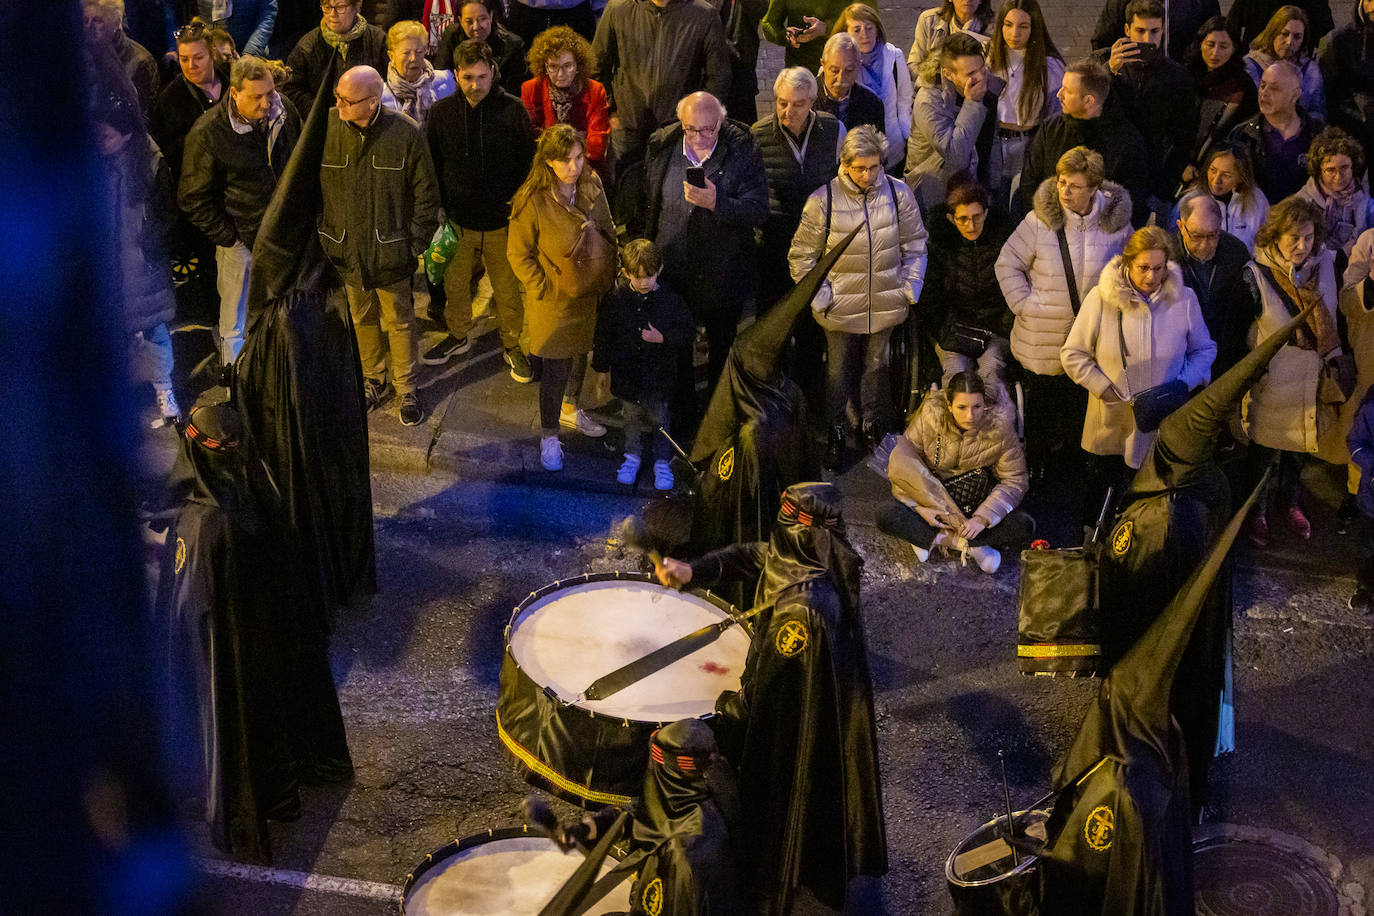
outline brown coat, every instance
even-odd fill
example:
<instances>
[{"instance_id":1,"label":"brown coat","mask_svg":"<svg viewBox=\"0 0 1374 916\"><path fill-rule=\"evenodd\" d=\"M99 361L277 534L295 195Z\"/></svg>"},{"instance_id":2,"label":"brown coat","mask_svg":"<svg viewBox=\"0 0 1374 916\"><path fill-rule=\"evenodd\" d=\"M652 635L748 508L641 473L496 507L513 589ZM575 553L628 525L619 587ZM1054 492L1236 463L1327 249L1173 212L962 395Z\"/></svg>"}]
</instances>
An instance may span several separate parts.
<instances>
[{"instance_id":1,"label":"brown coat","mask_svg":"<svg viewBox=\"0 0 1374 916\"><path fill-rule=\"evenodd\" d=\"M524 287L526 297L525 312L530 334L530 354L558 360L588 353L593 348L598 293L572 297L558 291L554 267L548 253L564 255L572 250L580 235L586 214L611 239L615 239L615 231L606 196L598 177L594 174L591 194L579 189L573 209L549 191L534 195L513 215L509 226L508 255L512 269Z\"/></svg>"}]
</instances>

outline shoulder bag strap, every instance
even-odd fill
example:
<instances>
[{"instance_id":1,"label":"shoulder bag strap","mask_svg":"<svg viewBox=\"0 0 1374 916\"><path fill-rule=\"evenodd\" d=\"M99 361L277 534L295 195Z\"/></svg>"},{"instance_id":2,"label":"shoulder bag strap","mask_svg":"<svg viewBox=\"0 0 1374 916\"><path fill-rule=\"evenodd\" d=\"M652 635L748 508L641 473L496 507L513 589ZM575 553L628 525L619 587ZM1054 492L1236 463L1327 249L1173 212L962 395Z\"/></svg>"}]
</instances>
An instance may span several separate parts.
<instances>
[{"instance_id":1,"label":"shoulder bag strap","mask_svg":"<svg viewBox=\"0 0 1374 916\"><path fill-rule=\"evenodd\" d=\"M831 225L832 212L833 208L833 191L831 182L827 181L825 185L826 195L826 203L824 211L824 224L821 242L821 250L817 260L823 259L828 251L828 242Z\"/></svg>"},{"instance_id":2,"label":"shoulder bag strap","mask_svg":"<svg viewBox=\"0 0 1374 916\"><path fill-rule=\"evenodd\" d=\"M1266 265L1254 261L1254 266L1267 281L1276 291L1282 303L1290 316L1296 316L1300 310L1298 304L1289 291L1285 278L1281 277Z\"/></svg>"},{"instance_id":3,"label":"shoulder bag strap","mask_svg":"<svg viewBox=\"0 0 1374 916\"><path fill-rule=\"evenodd\" d=\"M885 175L887 183L892 200L897 231L899 250L901 243L901 223L899 203L891 175Z\"/></svg>"},{"instance_id":4,"label":"shoulder bag strap","mask_svg":"<svg viewBox=\"0 0 1374 916\"><path fill-rule=\"evenodd\" d=\"M1056 233L1073 314L1077 315L1081 307L1081 302L1067 241L1065 229L1062 225Z\"/></svg>"}]
</instances>

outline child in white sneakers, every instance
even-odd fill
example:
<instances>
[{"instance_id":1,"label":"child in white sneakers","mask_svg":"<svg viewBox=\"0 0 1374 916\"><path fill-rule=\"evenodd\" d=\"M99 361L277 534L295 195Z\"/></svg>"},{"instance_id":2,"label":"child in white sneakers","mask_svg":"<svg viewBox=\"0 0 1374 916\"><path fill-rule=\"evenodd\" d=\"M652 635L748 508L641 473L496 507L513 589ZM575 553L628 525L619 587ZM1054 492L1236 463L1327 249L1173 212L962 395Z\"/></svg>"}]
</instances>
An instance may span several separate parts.
<instances>
[{"instance_id":1,"label":"child in white sneakers","mask_svg":"<svg viewBox=\"0 0 1374 916\"><path fill-rule=\"evenodd\" d=\"M679 354L693 342L694 328L689 310L681 296L658 280L664 260L658 247L646 239L636 239L621 248L621 279L603 302L598 315L591 368L598 373L610 373L610 392L624 404L625 438L625 457L616 474L620 484L633 485L644 459L654 456L654 429L666 423L668 394L673 390ZM655 490L670 491L675 483L666 457L653 461ZM644 441L645 425L650 426L648 443Z\"/></svg>"}]
</instances>

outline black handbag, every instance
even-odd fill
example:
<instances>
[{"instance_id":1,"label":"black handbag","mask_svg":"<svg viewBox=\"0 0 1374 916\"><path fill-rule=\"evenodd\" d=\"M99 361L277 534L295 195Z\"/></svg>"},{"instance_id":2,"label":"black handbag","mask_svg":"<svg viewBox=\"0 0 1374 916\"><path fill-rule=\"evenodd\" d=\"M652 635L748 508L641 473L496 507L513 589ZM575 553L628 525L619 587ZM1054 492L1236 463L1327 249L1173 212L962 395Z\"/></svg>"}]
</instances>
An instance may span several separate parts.
<instances>
[{"instance_id":1,"label":"black handbag","mask_svg":"<svg viewBox=\"0 0 1374 916\"><path fill-rule=\"evenodd\" d=\"M966 517L971 517L999 481L991 467L981 467L954 476L942 481L943 486Z\"/></svg>"},{"instance_id":2,"label":"black handbag","mask_svg":"<svg viewBox=\"0 0 1374 916\"><path fill-rule=\"evenodd\" d=\"M996 335L993 331L958 319L951 315L945 322L940 334L939 345L943 350L976 359L984 353Z\"/></svg>"},{"instance_id":3,"label":"black handbag","mask_svg":"<svg viewBox=\"0 0 1374 916\"><path fill-rule=\"evenodd\" d=\"M1155 432L1166 418L1174 411L1187 402L1189 395L1186 383L1176 379L1138 392L1132 400L1131 405L1136 426L1141 432L1148 433Z\"/></svg>"}]
</instances>

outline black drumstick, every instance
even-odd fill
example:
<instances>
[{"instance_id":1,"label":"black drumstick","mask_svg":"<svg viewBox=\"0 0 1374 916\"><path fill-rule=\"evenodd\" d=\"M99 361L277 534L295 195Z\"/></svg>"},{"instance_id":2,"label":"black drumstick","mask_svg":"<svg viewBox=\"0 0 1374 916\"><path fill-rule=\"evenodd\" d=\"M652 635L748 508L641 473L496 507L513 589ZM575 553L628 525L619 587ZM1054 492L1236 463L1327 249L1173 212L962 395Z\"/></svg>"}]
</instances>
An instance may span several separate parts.
<instances>
[{"instance_id":1,"label":"black drumstick","mask_svg":"<svg viewBox=\"0 0 1374 916\"><path fill-rule=\"evenodd\" d=\"M1003 750L999 748L998 753L999 762L1001 766L1001 773L1004 792L1004 797L1007 814L1007 826L1009 835L1015 836L1014 816L1010 797ZM1019 857L1016 849L1013 845L1011 849L1014 868L1019 866Z\"/></svg>"}]
</instances>

